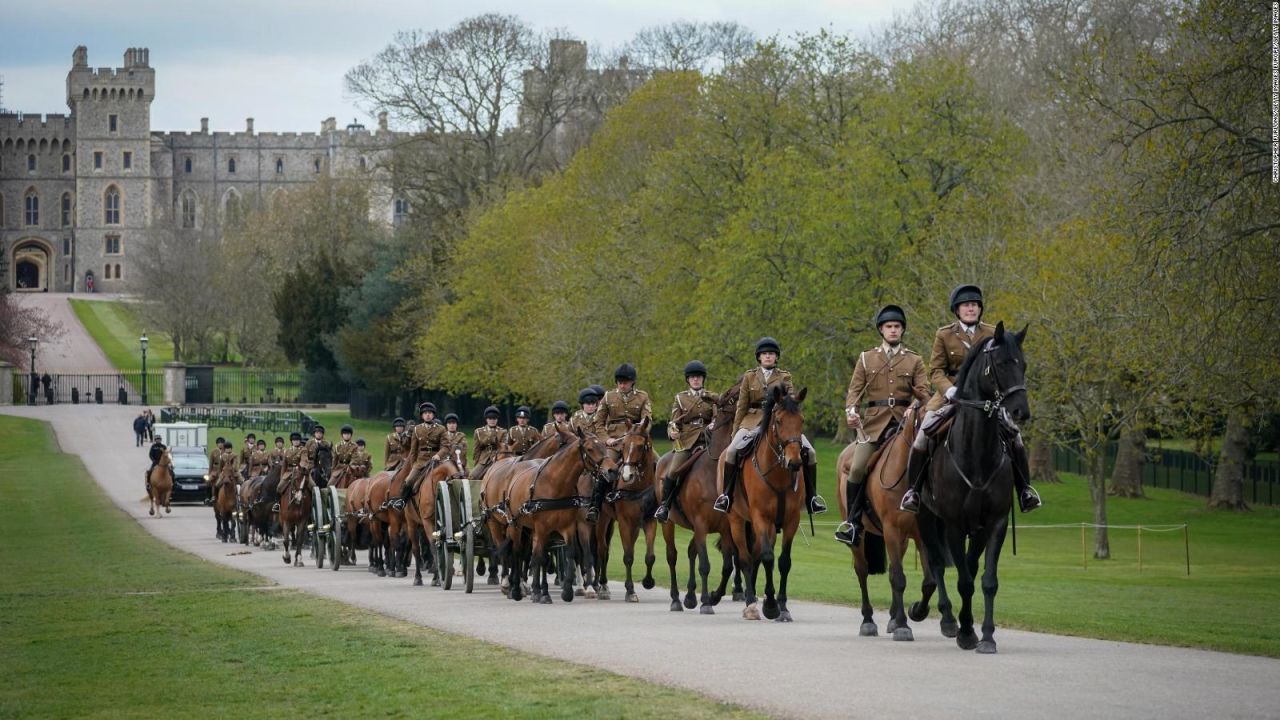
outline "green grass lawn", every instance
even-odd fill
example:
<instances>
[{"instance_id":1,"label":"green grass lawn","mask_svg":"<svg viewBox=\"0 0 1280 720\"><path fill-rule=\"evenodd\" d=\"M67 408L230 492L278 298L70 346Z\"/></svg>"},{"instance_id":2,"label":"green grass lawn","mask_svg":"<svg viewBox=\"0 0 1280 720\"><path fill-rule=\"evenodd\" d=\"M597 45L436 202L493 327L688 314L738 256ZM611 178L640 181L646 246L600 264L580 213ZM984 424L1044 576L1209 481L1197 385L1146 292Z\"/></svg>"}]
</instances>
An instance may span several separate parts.
<instances>
[{"instance_id":1,"label":"green grass lawn","mask_svg":"<svg viewBox=\"0 0 1280 720\"><path fill-rule=\"evenodd\" d=\"M1143 532L1140 569L1136 530L1110 530L1112 560L1092 560L1093 530L1086 530L1083 553L1079 523L1092 521L1092 509L1084 478L1062 473L1063 483L1039 487L1046 505L1035 513L1018 516L1017 556L1009 538L1002 557L996 622L1001 626L1081 636L1213 649L1280 657L1280 630L1269 623L1269 610L1280 589L1280 508L1263 507L1241 514L1206 510L1204 497L1147 487L1148 499L1108 498L1109 522L1114 525L1189 525L1191 574L1187 576L1183 532ZM821 438L814 443L819 454L820 488L834 511L816 518L818 537L809 537L807 519L802 520L802 536L796 540L790 592L793 597L847 605L861 604L848 549L830 539L835 525L835 464L840 448ZM350 422L367 441L376 463L380 462L388 421L353 420L341 413L319 413L331 440L344 422ZM869 589L881 623L891 598L886 575L869 580ZM921 575L913 557L906 559L910 598L917 597ZM661 585L668 582L662 539L657 540L655 574ZM682 533L678 541L682 559L677 568L682 587L685 581L683 553L688 539ZM610 575L614 580L623 577L619 552L614 552ZM245 432L214 428L210 435L224 434L240 443ZM659 454L670 449L666 438L654 438ZM1043 526L1064 524L1075 527L1049 528Z\"/></svg>"},{"instance_id":2,"label":"green grass lawn","mask_svg":"<svg viewBox=\"0 0 1280 720\"><path fill-rule=\"evenodd\" d=\"M141 370L141 349L139 339L146 332L149 341L147 354L148 370L159 370L165 362L171 362L174 358L173 346L167 336L154 330L148 331L136 305L127 302L82 300L72 299L70 303L76 315L115 367L123 372L137 372Z\"/></svg>"},{"instance_id":3,"label":"green grass lawn","mask_svg":"<svg viewBox=\"0 0 1280 720\"><path fill-rule=\"evenodd\" d=\"M684 692L415 626L294 591L265 588L263 579L200 560L157 541L110 503L74 456L60 454L47 425L33 421L0 416L0 434L9 439L0 450L0 526L6 528L0 558L0 667L5 667L5 681L0 687L0 717L264 717L419 717L425 713L434 717L668 717L673 707L686 717L750 717L750 712Z\"/></svg>"}]
</instances>

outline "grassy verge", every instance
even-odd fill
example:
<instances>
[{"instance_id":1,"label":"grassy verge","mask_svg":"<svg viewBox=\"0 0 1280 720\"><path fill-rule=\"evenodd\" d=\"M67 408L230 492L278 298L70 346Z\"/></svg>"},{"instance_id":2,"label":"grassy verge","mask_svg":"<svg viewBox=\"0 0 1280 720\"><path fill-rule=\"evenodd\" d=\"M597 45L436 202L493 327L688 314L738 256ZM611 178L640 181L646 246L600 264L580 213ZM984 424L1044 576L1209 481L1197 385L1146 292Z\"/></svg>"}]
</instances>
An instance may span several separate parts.
<instances>
[{"instance_id":1,"label":"grassy verge","mask_svg":"<svg viewBox=\"0 0 1280 720\"><path fill-rule=\"evenodd\" d=\"M78 300L73 299L69 301L77 317L116 368L124 372L137 372L141 370L141 351L139 339L145 332L148 337L148 370L158 370L167 362L173 361L173 345L166 336L158 332L148 332L135 306L125 302Z\"/></svg>"},{"instance_id":2,"label":"grassy verge","mask_svg":"<svg viewBox=\"0 0 1280 720\"><path fill-rule=\"evenodd\" d=\"M1093 560L1093 530L1085 531L1083 551L1079 523L1093 521L1087 485L1081 477L1062 473L1064 483L1040 487L1046 507L1032 514L1018 516L1018 555L1008 539L1001 561L1001 584L997 602L997 621L1001 626L1072 635L1219 650L1280 657L1280 632L1267 621L1271 600L1280 595L1280 568L1273 560L1280 555L1280 508L1261 507L1243 514L1206 510L1204 497L1147 487L1148 499L1108 498L1109 522L1114 525L1189 525L1191 575L1186 575L1186 546L1182 532L1143 532L1140 566L1137 530L1111 529L1111 560ZM834 512L816 517L818 537L809 537L807 519L796 542L790 592L793 597L849 605L861 604L848 550L830 539L835 523ZM345 414L323 413L319 416L332 439L343 422L352 422L358 436L365 437L376 462L381 462L382 442L389 422L353 420ZM834 470L839 448L824 439L815 443L819 456L821 491L832 505L836 496ZM886 577L872 577L868 584L875 607L886 608L891 600ZM914 557L907 557L908 597L917 597L921 575ZM668 582L662 540L658 540L656 576L662 585ZM210 434L225 434L240 443L244 432L213 428ZM623 577L619 551L609 573L615 579ZM670 443L655 437L656 451L665 453ZM676 570L683 586L686 566L681 561ZM682 534L678 542L682 558L687 539Z\"/></svg>"},{"instance_id":3,"label":"grassy verge","mask_svg":"<svg viewBox=\"0 0 1280 720\"><path fill-rule=\"evenodd\" d=\"M158 542L112 506L73 456L59 454L47 425L0 416L0 478L0 526L6 529L0 548L0 664L7 680L0 688L0 717L210 717L357 717L372 712L384 717L489 717L666 717L673 706L689 717L747 717L749 712L687 693L414 626L292 591L263 589L259 578L201 561Z\"/></svg>"}]
</instances>

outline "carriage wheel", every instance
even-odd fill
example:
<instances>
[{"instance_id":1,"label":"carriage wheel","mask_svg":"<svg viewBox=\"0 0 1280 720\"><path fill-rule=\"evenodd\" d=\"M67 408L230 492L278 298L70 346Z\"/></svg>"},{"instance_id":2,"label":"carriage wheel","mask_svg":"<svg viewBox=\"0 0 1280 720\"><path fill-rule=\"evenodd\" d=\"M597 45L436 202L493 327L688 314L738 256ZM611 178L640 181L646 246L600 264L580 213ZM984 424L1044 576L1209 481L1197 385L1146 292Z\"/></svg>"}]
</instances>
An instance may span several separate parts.
<instances>
[{"instance_id":1,"label":"carriage wheel","mask_svg":"<svg viewBox=\"0 0 1280 720\"><path fill-rule=\"evenodd\" d=\"M475 574L475 533L472 527L468 526L464 528L464 540L462 550L462 560L464 569L465 585L465 593L472 593L474 584Z\"/></svg>"},{"instance_id":2,"label":"carriage wheel","mask_svg":"<svg viewBox=\"0 0 1280 720\"><path fill-rule=\"evenodd\" d=\"M343 524L341 520L341 500L338 488L330 488L330 518L331 528L330 532L332 556L332 570L337 571L341 565L343 549Z\"/></svg>"},{"instance_id":3,"label":"carriage wheel","mask_svg":"<svg viewBox=\"0 0 1280 720\"><path fill-rule=\"evenodd\" d=\"M448 590L452 589L453 572L453 552L450 547L448 539L442 532L440 540L436 542L438 563L437 568L443 589Z\"/></svg>"},{"instance_id":4,"label":"carriage wheel","mask_svg":"<svg viewBox=\"0 0 1280 720\"><path fill-rule=\"evenodd\" d=\"M238 506L236 511L238 538L241 544L248 546L250 531L248 506L238 501Z\"/></svg>"},{"instance_id":5,"label":"carriage wheel","mask_svg":"<svg viewBox=\"0 0 1280 720\"><path fill-rule=\"evenodd\" d=\"M313 518L314 528L312 532L312 547L318 569L323 569L327 541L323 533L324 517L324 505L322 491L318 487L313 489Z\"/></svg>"}]
</instances>

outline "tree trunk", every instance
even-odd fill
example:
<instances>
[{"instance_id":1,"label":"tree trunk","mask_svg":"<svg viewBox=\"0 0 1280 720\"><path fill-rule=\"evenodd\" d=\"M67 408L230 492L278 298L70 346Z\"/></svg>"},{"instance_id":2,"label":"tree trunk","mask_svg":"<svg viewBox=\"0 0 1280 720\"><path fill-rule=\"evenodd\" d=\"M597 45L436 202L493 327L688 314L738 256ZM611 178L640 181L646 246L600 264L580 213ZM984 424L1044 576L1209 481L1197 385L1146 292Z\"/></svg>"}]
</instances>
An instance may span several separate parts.
<instances>
[{"instance_id":1,"label":"tree trunk","mask_svg":"<svg viewBox=\"0 0 1280 720\"><path fill-rule=\"evenodd\" d=\"M1146 445L1145 430L1141 428L1134 428L1120 435L1116 462L1111 481L1110 494L1118 497L1139 498L1144 497L1143 484L1143 470L1146 460Z\"/></svg>"},{"instance_id":2,"label":"tree trunk","mask_svg":"<svg viewBox=\"0 0 1280 720\"><path fill-rule=\"evenodd\" d=\"M1227 425L1215 474L1213 490L1208 503L1210 508L1241 511L1249 509L1244 500L1244 465L1247 459L1248 431L1245 422L1244 410L1236 409L1229 412Z\"/></svg>"},{"instance_id":3,"label":"tree trunk","mask_svg":"<svg viewBox=\"0 0 1280 720\"><path fill-rule=\"evenodd\" d=\"M1030 443L1029 454L1029 461L1032 484L1061 484L1054 462L1054 445L1047 440L1039 438L1033 438Z\"/></svg>"},{"instance_id":4,"label":"tree trunk","mask_svg":"<svg viewBox=\"0 0 1280 720\"><path fill-rule=\"evenodd\" d=\"M1109 538L1107 524L1106 502L1105 453L1100 449L1089 450L1088 457L1088 475L1090 494L1094 511L1095 535L1095 546L1094 559L1110 559Z\"/></svg>"}]
</instances>

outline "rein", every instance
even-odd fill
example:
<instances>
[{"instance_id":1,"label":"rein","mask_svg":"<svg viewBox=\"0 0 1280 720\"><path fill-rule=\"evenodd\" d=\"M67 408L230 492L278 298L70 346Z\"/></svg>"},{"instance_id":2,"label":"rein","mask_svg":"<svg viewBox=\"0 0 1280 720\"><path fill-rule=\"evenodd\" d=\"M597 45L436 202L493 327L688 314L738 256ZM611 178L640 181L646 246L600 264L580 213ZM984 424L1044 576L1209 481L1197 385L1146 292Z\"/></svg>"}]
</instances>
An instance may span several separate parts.
<instances>
[{"instance_id":1,"label":"rein","mask_svg":"<svg viewBox=\"0 0 1280 720\"><path fill-rule=\"evenodd\" d=\"M516 515L517 518L539 512L582 508L590 505L591 500L589 496L574 495L554 498L535 498L537 482L545 468L550 464L550 459L538 468L530 485L530 499L525 502ZM598 464L589 463L584 444L580 441L578 449L579 457L584 467L596 481L602 480L602 474Z\"/></svg>"},{"instance_id":2,"label":"rein","mask_svg":"<svg viewBox=\"0 0 1280 720\"><path fill-rule=\"evenodd\" d=\"M998 413L1003 412L1003 402L1019 392L1026 393L1026 383L1001 389L998 376L994 376L993 381L996 387L994 399L972 400L956 397L951 401L961 407L981 411L988 421L995 420ZM954 426L948 430L943 446L947 449L952 466L963 481L971 490L984 491L990 484L992 480L1011 461L1008 448L1003 439L1000 440L1001 458L996 467L976 485L959 465L949 444ZM983 376L992 376L993 362L989 354L994 348L989 341L983 349L984 361Z\"/></svg>"}]
</instances>

